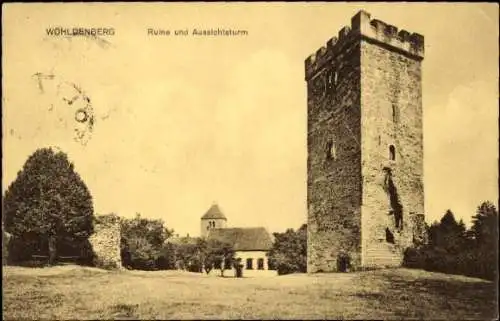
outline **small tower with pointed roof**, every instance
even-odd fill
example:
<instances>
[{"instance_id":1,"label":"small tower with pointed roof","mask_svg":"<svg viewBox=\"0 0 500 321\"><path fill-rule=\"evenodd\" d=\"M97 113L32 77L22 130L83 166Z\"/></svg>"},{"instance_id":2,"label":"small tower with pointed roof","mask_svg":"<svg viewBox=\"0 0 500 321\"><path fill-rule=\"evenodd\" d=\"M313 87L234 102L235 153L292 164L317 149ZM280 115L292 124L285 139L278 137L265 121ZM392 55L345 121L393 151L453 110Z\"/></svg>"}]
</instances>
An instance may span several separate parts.
<instances>
[{"instance_id":1,"label":"small tower with pointed roof","mask_svg":"<svg viewBox=\"0 0 500 321\"><path fill-rule=\"evenodd\" d=\"M217 229L226 227L227 219L220 209L218 205L214 202L207 212L201 217L201 237L206 237L211 229Z\"/></svg>"}]
</instances>

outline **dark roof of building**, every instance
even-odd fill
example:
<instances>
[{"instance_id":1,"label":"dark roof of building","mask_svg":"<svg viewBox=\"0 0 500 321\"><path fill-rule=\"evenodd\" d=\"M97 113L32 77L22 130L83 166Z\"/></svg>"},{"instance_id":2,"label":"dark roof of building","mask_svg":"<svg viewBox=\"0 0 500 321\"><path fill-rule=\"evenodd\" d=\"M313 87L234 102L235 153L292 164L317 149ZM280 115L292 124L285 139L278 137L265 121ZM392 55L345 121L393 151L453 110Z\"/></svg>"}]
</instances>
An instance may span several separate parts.
<instances>
[{"instance_id":1,"label":"dark roof of building","mask_svg":"<svg viewBox=\"0 0 500 321\"><path fill-rule=\"evenodd\" d=\"M218 205L217 204L213 204L210 208L202 217L202 219L223 219L227 220L227 219L220 209Z\"/></svg>"},{"instance_id":2,"label":"dark roof of building","mask_svg":"<svg viewBox=\"0 0 500 321\"><path fill-rule=\"evenodd\" d=\"M272 244L272 240L271 236L264 227L258 227L254 228L223 228L210 230L208 236L209 239L216 239L233 245L235 251L267 251L271 249Z\"/></svg>"}]
</instances>

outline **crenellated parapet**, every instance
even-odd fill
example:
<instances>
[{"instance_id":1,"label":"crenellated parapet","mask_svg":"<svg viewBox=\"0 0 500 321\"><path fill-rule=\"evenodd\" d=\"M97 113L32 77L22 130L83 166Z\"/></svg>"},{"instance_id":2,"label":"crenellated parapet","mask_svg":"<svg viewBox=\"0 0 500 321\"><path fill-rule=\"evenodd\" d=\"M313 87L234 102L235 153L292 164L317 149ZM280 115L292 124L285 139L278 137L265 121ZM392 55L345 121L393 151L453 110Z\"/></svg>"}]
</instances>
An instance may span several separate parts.
<instances>
[{"instance_id":1,"label":"crenellated parapet","mask_svg":"<svg viewBox=\"0 0 500 321\"><path fill-rule=\"evenodd\" d=\"M308 80L329 61L342 52L345 47L353 41L361 39L384 46L392 50L400 52L417 60L422 60L424 56L424 37L417 33L411 33L403 29L400 30L396 27L376 19L371 19L371 15L361 9L351 20L351 25L343 27L338 33L337 37L333 37L323 46L305 60L305 66L306 80Z\"/></svg>"}]
</instances>

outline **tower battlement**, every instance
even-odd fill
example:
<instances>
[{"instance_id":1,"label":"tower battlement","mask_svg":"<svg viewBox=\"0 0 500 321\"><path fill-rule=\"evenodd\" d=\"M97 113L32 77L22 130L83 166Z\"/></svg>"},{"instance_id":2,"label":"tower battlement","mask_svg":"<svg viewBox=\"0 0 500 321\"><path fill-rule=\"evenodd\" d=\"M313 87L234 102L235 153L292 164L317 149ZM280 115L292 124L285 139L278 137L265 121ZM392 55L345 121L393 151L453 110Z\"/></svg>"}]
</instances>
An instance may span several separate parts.
<instances>
[{"instance_id":1,"label":"tower battlement","mask_svg":"<svg viewBox=\"0 0 500 321\"><path fill-rule=\"evenodd\" d=\"M311 77L334 57L340 53L347 44L354 40L363 39L370 42L376 43L389 49L400 52L417 60L422 60L424 56L424 36L415 32L411 33L404 29L398 30L397 27L376 19L371 19L371 15L365 11L361 10L356 15L351 18L351 25L343 27L338 33L338 37L333 37L327 41L326 45L320 48L305 60L305 68L306 80L309 80Z\"/></svg>"}]
</instances>

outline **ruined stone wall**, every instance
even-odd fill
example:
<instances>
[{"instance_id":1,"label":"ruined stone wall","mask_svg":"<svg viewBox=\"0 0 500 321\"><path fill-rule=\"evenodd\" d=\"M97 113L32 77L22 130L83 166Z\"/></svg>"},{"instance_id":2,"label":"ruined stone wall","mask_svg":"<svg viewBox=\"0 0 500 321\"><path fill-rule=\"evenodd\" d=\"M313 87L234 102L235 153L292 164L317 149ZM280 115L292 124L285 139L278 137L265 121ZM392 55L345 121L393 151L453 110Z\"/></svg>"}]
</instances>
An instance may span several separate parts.
<instances>
[{"instance_id":1,"label":"ruined stone wall","mask_svg":"<svg viewBox=\"0 0 500 321\"><path fill-rule=\"evenodd\" d=\"M94 233L90 236L89 241L91 245L94 256L94 265L98 267L110 269L118 268L116 269L122 268L121 259L121 251L120 247L121 233L121 227L120 218L113 214L105 215L96 216L94 222Z\"/></svg>"},{"instance_id":2,"label":"ruined stone wall","mask_svg":"<svg viewBox=\"0 0 500 321\"><path fill-rule=\"evenodd\" d=\"M351 267L401 265L403 248L410 245L415 235L420 233L423 211L423 187L422 182L423 160L422 135L421 66L423 56L423 36L405 31L371 18L368 13L361 11L351 19L351 25L341 29L338 36L329 40L326 45L305 60L305 70L308 92L308 272L336 271L338 254L349 254ZM395 228L394 218L400 213L402 218L401 228ZM391 161L389 149L392 144L394 148L395 160Z\"/></svg>"},{"instance_id":3,"label":"ruined stone wall","mask_svg":"<svg viewBox=\"0 0 500 321\"><path fill-rule=\"evenodd\" d=\"M327 47L319 50L316 61L306 61L306 79L308 83L308 245L308 272L328 272L337 270L337 259L339 255L348 254L354 267L360 264L361 243L360 236L361 225L360 208L361 204L360 123L360 68L359 42L347 37L349 29L343 29L339 34L339 41L335 37L327 43Z\"/></svg>"}]
</instances>

